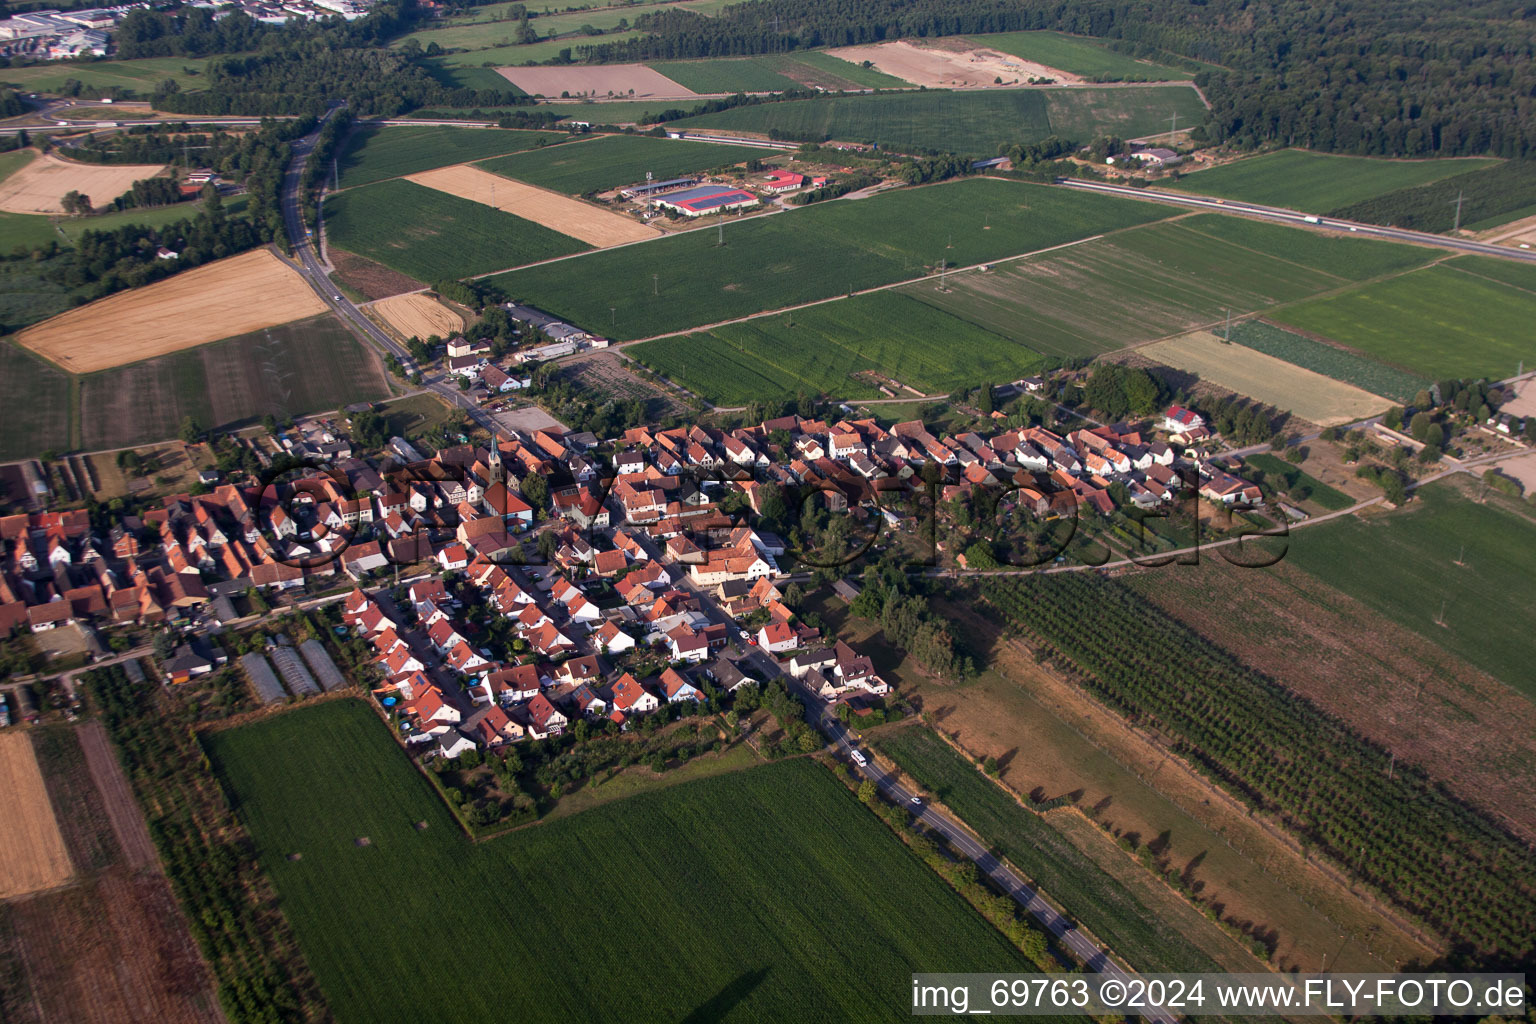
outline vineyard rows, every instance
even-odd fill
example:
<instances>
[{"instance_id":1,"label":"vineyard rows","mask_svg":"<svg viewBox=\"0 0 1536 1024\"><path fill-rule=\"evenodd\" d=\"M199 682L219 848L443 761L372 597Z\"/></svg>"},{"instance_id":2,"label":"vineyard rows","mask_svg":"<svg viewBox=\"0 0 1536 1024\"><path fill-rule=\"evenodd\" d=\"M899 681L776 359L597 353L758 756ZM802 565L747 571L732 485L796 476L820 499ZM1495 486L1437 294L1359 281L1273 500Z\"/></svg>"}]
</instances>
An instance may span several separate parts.
<instances>
[{"instance_id":1,"label":"vineyard rows","mask_svg":"<svg viewBox=\"0 0 1536 1024\"><path fill-rule=\"evenodd\" d=\"M1081 674L1088 688L1134 723L1166 734L1179 754L1259 810L1275 816L1306 843L1342 865L1454 941L1486 952L1525 953L1536 935L1536 864L1523 844L1457 800L1415 768L1398 763L1390 771L1388 752L1380 749L1112 581L1078 574L985 582L986 599Z\"/></svg>"}]
</instances>

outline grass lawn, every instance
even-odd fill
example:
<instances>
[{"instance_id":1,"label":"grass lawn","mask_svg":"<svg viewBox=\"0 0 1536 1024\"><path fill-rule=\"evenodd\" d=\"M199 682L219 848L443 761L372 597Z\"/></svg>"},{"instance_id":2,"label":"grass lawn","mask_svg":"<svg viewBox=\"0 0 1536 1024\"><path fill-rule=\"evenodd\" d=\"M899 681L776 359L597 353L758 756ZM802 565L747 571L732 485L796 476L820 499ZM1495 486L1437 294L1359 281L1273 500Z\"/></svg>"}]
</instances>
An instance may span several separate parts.
<instances>
[{"instance_id":1,"label":"grass lawn","mask_svg":"<svg viewBox=\"0 0 1536 1024\"><path fill-rule=\"evenodd\" d=\"M425 282L443 281L580 251L587 245L542 226L488 206L396 178L330 196L325 203L326 230L330 243Z\"/></svg>"},{"instance_id":2,"label":"grass lawn","mask_svg":"<svg viewBox=\"0 0 1536 1024\"><path fill-rule=\"evenodd\" d=\"M288 416L334 409L359 401L383 398L389 392L378 363L338 319L328 314L81 377L81 430L83 446L90 451L175 438L182 418L190 414L209 427L223 428L248 425L270 412L280 420Z\"/></svg>"},{"instance_id":3,"label":"grass lawn","mask_svg":"<svg viewBox=\"0 0 1536 1024\"><path fill-rule=\"evenodd\" d=\"M873 369L924 392L947 392L963 385L1011 380L1039 368L1043 361L1037 353L941 311L895 293L880 293L831 302L786 314L723 327L710 332L650 342L629 350L631 355L715 404L737 405L761 399L816 393L842 399L885 398L872 384L852 378L855 372Z\"/></svg>"},{"instance_id":4,"label":"grass lawn","mask_svg":"<svg viewBox=\"0 0 1536 1024\"><path fill-rule=\"evenodd\" d=\"M1178 80L1193 77L1189 72L1120 54L1111 49L1101 40L1051 31L1020 31L967 36L976 44L1072 74L1096 80L1125 82Z\"/></svg>"},{"instance_id":5,"label":"grass lawn","mask_svg":"<svg viewBox=\"0 0 1536 1024\"><path fill-rule=\"evenodd\" d=\"M354 131L338 161L342 187L346 188L448 165L482 159L567 140L567 133L535 132L509 130L424 127L388 127L368 126Z\"/></svg>"},{"instance_id":6,"label":"grass lawn","mask_svg":"<svg viewBox=\"0 0 1536 1024\"><path fill-rule=\"evenodd\" d=\"M355 700L305 708L209 738L210 758L257 844L257 855L281 895L286 916L338 1022L414 1021L420 1018L422 951L433 950L432 985L458 1022L521 1020L811 1020L885 1020L905 1011L912 971L1025 970L1026 960L914 857L821 766L805 758L741 771L640 795L473 845L371 711ZM517 985L485 985L486 957L515 966Z\"/></svg>"},{"instance_id":7,"label":"grass lawn","mask_svg":"<svg viewBox=\"0 0 1536 1024\"><path fill-rule=\"evenodd\" d=\"M657 181L703 170L726 167L763 156L765 151L744 147L626 135L610 135L559 147L513 154L481 163L482 168L497 174L575 196L643 181L649 171Z\"/></svg>"},{"instance_id":8,"label":"grass lawn","mask_svg":"<svg viewBox=\"0 0 1536 1024\"><path fill-rule=\"evenodd\" d=\"M1515 374L1519 364L1536 365L1536 343L1531 332L1532 294L1526 291L1442 263L1341 294L1288 307L1272 316L1277 321L1336 341L1374 357L1433 379L1486 376L1498 380Z\"/></svg>"},{"instance_id":9,"label":"grass lawn","mask_svg":"<svg viewBox=\"0 0 1536 1024\"><path fill-rule=\"evenodd\" d=\"M1432 182L1498 163L1483 159L1427 160L1397 160L1327 154L1295 149L1287 149L1242 159L1214 168L1191 173L1161 187L1189 193L1214 196L1321 213L1400 189Z\"/></svg>"},{"instance_id":10,"label":"grass lawn","mask_svg":"<svg viewBox=\"0 0 1536 1024\"><path fill-rule=\"evenodd\" d=\"M842 141L869 142L900 152L932 151L995 155L998 146L1037 141L1055 133L1085 143L1097 135L1113 133L1127 138L1158 131L1174 113L1194 124L1205 112L1194 90L1184 86L1150 86L1111 89L960 91L935 90L874 95L834 96L742 107L677 121L676 125L687 129L710 128L763 132L777 129L794 138L830 138Z\"/></svg>"},{"instance_id":11,"label":"grass lawn","mask_svg":"<svg viewBox=\"0 0 1536 1024\"><path fill-rule=\"evenodd\" d=\"M911 727L888 730L879 735L875 746L976 831L990 848L997 849L1073 916L1140 972L1212 972L1224 969L1192 944L1181 929L1196 923L1213 928L1191 909L1187 919L1168 920L1141 903L1125 885L1094 863L1050 824L1048 819L1019 805L1012 795L990 780L929 729Z\"/></svg>"},{"instance_id":12,"label":"grass lawn","mask_svg":"<svg viewBox=\"0 0 1536 1024\"><path fill-rule=\"evenodd\" d=\"M1349 239L1321 239L1305 232L1211 214L1142 227L1044 255L995 267L990 272L953 275L944 292L928 281L906 287L906 293L1042 352L1069 358L1101 353L1221 321L1227 309L1247 313L1347 285L1346 275L1368 275L1426 262L1433 254L1413 247Z\"/></svg>"},{"instance_id":13,"label":"grass lawn","mask_svg":"<svg viewBox=\"0 0 1536 1024\"><path fill-rule=\"evenodd\" d=\"M1432 383L1427 379L1361 356L1353 352L1312 339L1257 320L1248 320L1232 324L1230 340L1282 360L1405 404L1411 401L1418 391Z\"/></svg>"},{"instance_id":14,"label":"grass lawn","mask_svg":"<svg viewBox=\"0 0 1536 1024\"><path fill-rule=\"evenodd\" d=\"M78 64L57 62L28 66L0 68L0 83L25 91L58 92L71 79L78 81L89 90L122 87L148 96L162 80L175 79L184 90L197 90L208 61L204 58L180 57L164 57L128 61L106 60Z\"/></svg>"},{"instance_id":15,"label":"grass lawn","mask_svg":"<svg viewBox=\"0 0 1536 1024\"><path fill-rule=\"evenodd\" d=\"M1519 506L1495 493L1482 505L1449 484L1433 484L1417 491L1417 501L1387 518L1344 518L1292 535L1287 560L1425 638L1449 650L1500 679L1530 699L1536 700L1536 679L1530 671L1531 637L1536 634L1536 524ZM1444 626L1436 625L1444 602Z\"/></svg>"},{"instance_id":16,"label":"grass lawn","mask_svg":"<svg viewBox=\"0 0 1536 1024\"><path fill-rule=\"evenodd\" d=\"M1309 500L1329 512L1355 505L1355 500L1348 495L1322 482L1293 464L1272 455L1260 453L1244 457L1244 462L1263 471L1266 481L1272 488L1291 494L1295 501ZM1296 498L1294 493L1298 487L1304 487L1311 493L1307 499Z\"/></svg>"},{"instance_id":17,"label":"grass lawn","mask_svg":"<svg viewBox=\"0 0 1536 1024\"><path fill-rule=\"evenodd\" d=\"M49 448L61 451L70 448L70 386L69 375L15 344L0 341L0 402L6 410L6 428L0 432L0 462L36 456ZM22 495L5 495L6 500L16 501Z\"/></svg>"},{"instance_id":18,"label":"grass lawn","mask_svg":"<svg viewBox=\"0 0 1536 1024\"><path fill-rule=\"evenodd\" d=\"M992 179L973 179L889 192L867 200L826 202L791 212L727 223L723 249L714 231L698 231L597 253L558 266L534 267L498 276L494 283L569 322L596 326L610 322L610 306L617 310L612 336L628 340L692 328L923 275L943 260L962 266L1048 247L1110 229L1144 223L1170 215L1156 205Z\"/></svg>"}]
</instances>

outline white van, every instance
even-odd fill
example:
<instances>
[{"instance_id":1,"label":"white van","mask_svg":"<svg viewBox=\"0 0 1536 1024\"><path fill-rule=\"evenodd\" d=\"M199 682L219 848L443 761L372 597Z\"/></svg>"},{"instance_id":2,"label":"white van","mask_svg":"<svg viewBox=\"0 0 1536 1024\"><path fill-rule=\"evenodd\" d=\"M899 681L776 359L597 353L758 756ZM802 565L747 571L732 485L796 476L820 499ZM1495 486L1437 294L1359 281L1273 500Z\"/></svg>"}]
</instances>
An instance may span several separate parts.
<instances>
[{"instance_id":1,"label":"white van","mask_svg":"<svg viewBox=\"0 0 1536 1024\"><path fill-rule=\"evenodd\" d=\"M861 767L867 765L867 757L859 750L854 747L851 751L851 756L854 762Z\"/></svg>"}]
</instances>

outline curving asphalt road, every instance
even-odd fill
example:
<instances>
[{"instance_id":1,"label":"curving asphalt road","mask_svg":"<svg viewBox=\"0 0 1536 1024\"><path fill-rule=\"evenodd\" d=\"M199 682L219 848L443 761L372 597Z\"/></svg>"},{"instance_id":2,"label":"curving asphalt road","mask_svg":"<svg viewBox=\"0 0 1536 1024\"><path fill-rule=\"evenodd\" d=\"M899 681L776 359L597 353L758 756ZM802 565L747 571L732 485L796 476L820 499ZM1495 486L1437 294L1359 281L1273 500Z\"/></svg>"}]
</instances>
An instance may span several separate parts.
<instances>
[{"instance_id":1,"label":"curving asphalt road","mask_svg":"<svg viewBox=\"0 0 1536 1024\"><path fill-rule=\"evenodd\" d=\"M319 258L303 220L301 179L305 163L324 124L342 105L332 107L312 132L292 144L292 157L285 173L281 198L282 212L297 268L320 296L353 332L383 351L395 355L408 374L416 367L407 349L377 326L333 284ZM478 425L493 432L498 428L491 416L472 402L445 375L426 380L424 386L454 406L465 410Z\"/></svg>"},{"instance_id":2,"label":"curving asphalt road","mask_svg":"<svg viewBox=\"0 0 1536 1024\"><path fill-rule=\"evenodd\" d=\"M1058 177L1055 183L1062 186L1226 213L1245 214L1291 225L1402 242L1421 244L1526 262L1536 262L1536 250L1524 250L1450 236L1374 225L1307 214L1293 210L1239 201Z\"/></svg>"}]
</instances>

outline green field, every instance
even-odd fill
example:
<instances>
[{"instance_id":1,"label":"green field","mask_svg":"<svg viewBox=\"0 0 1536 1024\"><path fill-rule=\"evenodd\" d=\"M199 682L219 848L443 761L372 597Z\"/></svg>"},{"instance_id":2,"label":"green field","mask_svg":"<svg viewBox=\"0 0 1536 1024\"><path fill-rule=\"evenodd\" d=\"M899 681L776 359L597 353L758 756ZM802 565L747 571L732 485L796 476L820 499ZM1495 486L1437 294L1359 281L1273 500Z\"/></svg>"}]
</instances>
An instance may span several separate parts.
<instances>
[{"instance_id":1,"label":"green field","mask_svg":"<svg viewBox=\"0 0 1536 1024\"><path fill-rule=\"evenodd\" d=\"M1457 259L1336 295L1288 307L1272 316L1278 322L1336 341L1376 358L1433 379L1485 376L1496 380L1514 375L1521 362L1536 366L1536 337L1531 334L1532 293L1456 268Z\"/></svg>"},{"instance_id":2,"label":"green field","mask_svg":"<svg viewBox=\"0 0 1536 1024\"><path fill-rule=\"evenodd\" d=\"M346 188L444 166L497 156L568 140L570 136L564 133L516 131L510 130L425 127L369 127L360 128L352 134L338 161L342 188Z\"/></svg>"},{"instance_id":3,"label":"green field","mask_svg":"<svg viewBox=\"0 0 1536 1024\"><path fill-rule=\"evenodd\" d=\"M717 405L733 405L806 393L846 399L887 398L869 383L852 378L857 371L875 370L924 392L948 392L962 386L1012 380L1041 367L1043 360L1031 350L897 293L887 292L830 302L787 314L719 328L713 331L650 342L628 350L629 354Z\"/></svg>"},{"instance_id":4,"label":"green field","mask_svg":"<svg viewBox=\"0 0 1536 1024\"><path fill-rule=\"evenodd\" d=\"M51 63L29 66L0 68L0 85L7 85L24 91L57 92L71 79L81 82L88 89L122 87L148 96L159 82L168 79L175 79L185 91L198 89L208 58L167 57L125 61L106 60L82 64L70 63Z\"/></svg>"},{"instance_id":5,"label":"green field","mask_svg":"<svg viewBox=\"0 0 1536 1024\"><path fill-rule=\"evenodd\" d=\"M0 182L10 175L28 164L38 155L36 151L31 149L19 149L0 154Z\"/></svg>"},{"instance_id":6,"label":"green field","mask_svg":"<svg viewBox=\"0 0 1536 1024\"><path fill-rule=\"evenodd\" d=\"M1043 353L1070 358L1106 352L1223 320L1227 309L1240 313L1292 301L1348 284L1342 273L1367 275L1426 262L1432 254L1417 248L1351 239L1323 238L1303 231L1210 214L1145 227L980 272L954 275L943 292L927 281L906 287L905 293Z\"/></svg>"},{"instance_id":7,"label":"green field","mask_svg":"<svg viewBox=\"0 0 1536 1024\"><path fill-rule=\"evenodd\" d=\"M1223 968L1195 947L1179 926L1190 927L1190 922L1170 922L1137 900L1134 894L1080 851L1041 816L1020 806L1017 801L928 729L904 728L890 731L877 740L878 748L897 762L901 769L956 813L991 848L997 850L1120 956L1140 972L1212 972ZM1141 870L1127 861L1127 870Z\"/></svg>"},{"instance_id":8,"label":"green field","mask_svg":"<svg viewBox=\"0 0 1536 1024\"><path fill-rule=\"evenodd\" d=\"M1205 111L1195 91L1185 86L1150 86L1109 89L957 91L934 90L873 95L831 96L746 106L680 120L674 125L689 129L710 128L760 132L781 131L789 137L876 143L894 151L931 151L994 155L1000 146L1037 141L1054 134L1085 143L1101 133L1132 137L1164 129L1173 113L1190 125L1203 119Z\"/></svg>"},{"instance_id":9,"label":"green field","mask_svg":"<svg viewBox=\"0 0 1536 1024\"><path fill-rule=\"evenodd\" d=\"M868 69L822 51L800 51L780 58L792 61L795 66L788 73L807 84L833 88L830 84L820 81L816 73L828 75L834 82L840 80L849 84L843 88L884 89L911 89L910 83L872 68Z\"/></svg>"},{"instance_id":10,"label":"green field","mask_svg":"<svg viewBox=\"0 0 1536 1024\"><path fill-rule=\"evenodd\" d=\"M1465 273L1502 283L1529 292L1536 293L1536 265L1489 257L1469 255L1452 259L1447 265Z\"/></svg>"},{"instance_id":11,"label":"green field","mask_svg":"<svg viewBox=\"0 0 1536 1024\"><path fill-rule=\"evenodd\" d=\"M1428 386L1429 380L1325 343L1305 337L1261 321L1247 320L1231 325L1231 341L1404 404L1411 402L1417 391Z\"/></svg>"},{"instance_id":12,"label":"green field","mask_svg":"<svg viewBox=\"0 0 1536 1024\"><path fill-rule=\"evenodd\" d=\"M1296 466L1275 456L1261 453L1243 457L1244 464L1259 468L1264 474L1266 483L1275 490L1290 492L1301 486L1310 491L1310 498L1294 500L1308 500L1329 511L1347 508L1355 504L1355 499L1313 477Z\"/></svg>"},{"instance_id":13,"label":"green field","mask_svg":"<svg viewBox=\"0 0 1536 1024\"><path fill-rule=\"evenodd\" d=\"M804 758L748 769L637 796L473 845L366 704L349 700L308 707L207 738L211 760L252 836L303 952L338 1022L419 1021L427 999L461 1024L509 1021L889 1020L906 1012L912 971L1028 970L1028 961L914 857L820 765ZM488 985L488 968L516 981Z\"/></svg>"},{"instance_id":14,"label":"green field","mask_svg":"<svg viewBox=\"0 0 1536 1024\"><path fill-rule=\"evenodd\" d=\"M331 195L325 201L326 233L331 244L380 263L427 283L458 278L572 253L588 248L585 244L514 215L398 178Z\"/></svg>"},{"instance_id":15,"label":"green field","mask_svg":"<svg viewBox=\"0 0 1536 1024\"><path fill-rule=\"evenodd\" d=\"M853 91L867 89L911 89L910 83L872 69L867 69L819 50L749 57L678 61L652 62L648 66L688 89L701 94L749 92L778 92L819 87L829 91Z\"/></svg>"},{"instance_id":16,"label":"green field","mask_svg":"<svg viewBox=\"0 0 1536 1024\"><path fill-rule=\"evenodd\" d=\"M563 50L577 50L580 46L606 42L617 42L635 38L641 34L633 31L611 33L593 37L572 36L524 44L514 44L515 24L505 23L494 26L464 26L458 29L424 30L402 38L395 45L401 45L408 39L416 38L424 47L434 41L454 51L430 59L440 75L456 68L490 68L542 63L557 59ZM463 42L449 46L449 39L484 40L482 47L459 49ZM507 81L505 90L515 93L521 92ZM492 36L491 29L500 30Z\"/></svg>"},{"instance_id":17,"label":"green field","mask_svg":"<svg viewBox=\"0 0 1536 1024\"><path fill-rule=\"evenodd\" d=\"M9 341L0 341L0 401L7 410L6 427L0 434L0 462L38 456L40 452L50 449L61 451L69 449L71 411L69 375ZM16 502L24 495L0 495L0 500Z\"/></svg>"},{"instance_id":18,"label":"green field","mask_svg":"<svg viewBox=\"0 0 1536 1024\"><path fill-rule=\"evenodd\" d=\"M1328 154L1289 149L1251 157L1183 176L1180 180L1158 186L1185 192L1323 213L1399 189L1420 185L1495 164L1497 160L1469 159L1443 160L1396 160Z\"/></svg>"},{"instance_id":19,"label":"green field","mask_svg":"<svg viewBox=\"0 0 1536 1024\"><path fill-rule=\"evenodd\" d=\"M529 151L486 161L480 165L484 170L560 192L576 195L643 182L647 171L658 181L685 174L732 165L766 155L761 149L628 135L602 136L558 148Z\"/></svg>"},{"instance_id":20,"label":"green field","mask_svg":"<svg viewBox=\"0 0 1536 1024\"><path fill-rule=\"evenodd\" d=\"M1536 635L1536 523L1518 506L1496 493L1481 505L1447 484L1434 484L1417 491L1417 500L1388 520L1341 519L1292 535L1287 558L1295 565L1499 679L1532 700L1536 700L1536 677L1530 669L1532 635ZM1444 603L1443 626L1437 624Z\"/></svg>"},{"instance_id":21,"label":"green field","mask_svg":"<svg viewBox=\"0 0 1536 1024\"><path fill-rule=\"evenodd\" d=\"M781 73L766 61L754 58L656 62L647 65L685 88L700 94L749 92L779 92L800 89L802 84Z\"/></svg>"},{"instance_id":22,"label":"green field","mask_svg":"<svg viewBox=\"0 0 1536 1024\"><path fill-rule=\"evenodd\" d=\"M978 45L1042 64L1055 69L1094 80L1131 82L1180 80L1192 77L1189 72L1120 54L1111 49L1100 40L1050 31L1022 31L973 35L965 37Z\"/></svg>"},{"instance_id":23,"label":"green field","mask_svg":"<svg viewBox=\"0 0 1536 1024\"><path fill-rule=\"evenodd\" d=\"M269 413L277 417L332 410L359 401L386 398L388 389L378 362L339 320L329 314L80 377L80 434L84 451L167 440L176 437L183 416L191 415L206 427L223 428L250 425Z\"/></svg>"},{"instance_id":24,"label":"green field","mask_svg":"<svg viewBox=\"0 0 1536 1024\"><path fill-rule=\"evenodd\" d=\"M684 330L920 276L944 260L962 266L1044 248L1103 231L1162 218L1171 212L1152 204L993 179L969 179L922 188L892 191L869 199L818 204L785 213L725 223L726 246L718 247L715 231L696 231L597 253L556 266L528 268L494 278L496 285L574 324L602 325L616 315L613 337L627 340Z\"/></svg>"},{"instance_id":25,"label":"green field","mask_svg":"<svg viewBox=\"0 0 1536 1024\"><path fill-rule=\"evenodd\" d=\"M391 44L398 47L415 38L424 49L432 41L444 48L462 48L475 51L497 48L496 60L504 64L519 64L529 59L544 60L548 57L529 58L522 51L547 45L569 46L606 41L635 34L614 32L622 22L632 23L643 14L666 10L688 10L707 15L725 4L729 0L684 0L678 3L623 6L597 6L587 9L545 14L530 6L530 26L540 38L540 43L517 45L518 21L510 16L518 4L499 4L473 8L465 15L442 19ZM589 36L579 34L589 26L605 34Z\"/></svg>"}]
</instances>

